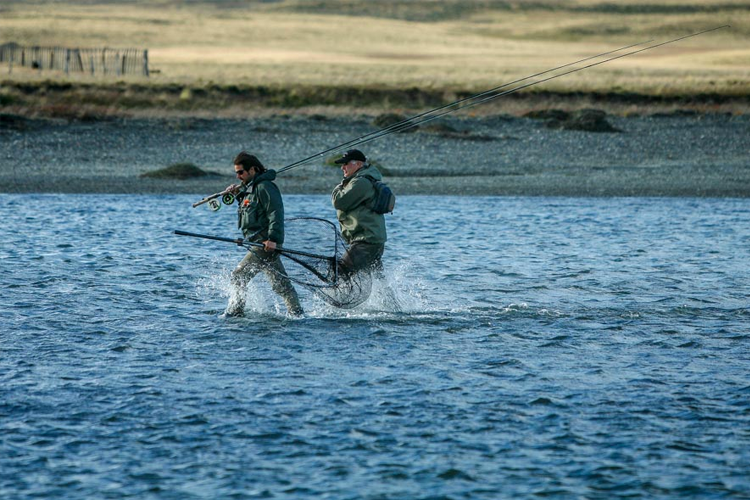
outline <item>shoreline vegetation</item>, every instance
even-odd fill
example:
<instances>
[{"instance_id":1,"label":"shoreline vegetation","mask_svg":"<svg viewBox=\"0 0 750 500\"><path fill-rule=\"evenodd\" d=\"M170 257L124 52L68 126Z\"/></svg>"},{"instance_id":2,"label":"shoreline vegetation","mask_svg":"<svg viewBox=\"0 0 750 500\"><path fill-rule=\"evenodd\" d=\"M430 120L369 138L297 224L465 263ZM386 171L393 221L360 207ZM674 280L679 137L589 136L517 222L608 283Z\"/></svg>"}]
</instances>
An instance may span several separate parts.
<instances>
[{"instance_id":1,"label":"shoreline vegetation","mask_svg":"<svg viewBox=\"0 0 750 500\"><path fill-rule=\"evenodd\" d=\"M308 86L192 85L168 84L147 85L122 81L110 83L82 83L47 80L35 82L4 80L0 82L0 113L31 118L56 118L90 121L112 118L190 116L233 118L279 114L336 115L377 114L390 111L411 115L471 96L480 91L407 88ZM484 116L503 113L521 116L530 112L554 108L572 111L587 108L601 109L611 114L626 116L660 113L725 113L737 115L750 113L750 89L746 95L699 92L694 94L654 95L633 92L557 91L525 89L458 112L468 116Z\"/></svg>"}]
</instances>

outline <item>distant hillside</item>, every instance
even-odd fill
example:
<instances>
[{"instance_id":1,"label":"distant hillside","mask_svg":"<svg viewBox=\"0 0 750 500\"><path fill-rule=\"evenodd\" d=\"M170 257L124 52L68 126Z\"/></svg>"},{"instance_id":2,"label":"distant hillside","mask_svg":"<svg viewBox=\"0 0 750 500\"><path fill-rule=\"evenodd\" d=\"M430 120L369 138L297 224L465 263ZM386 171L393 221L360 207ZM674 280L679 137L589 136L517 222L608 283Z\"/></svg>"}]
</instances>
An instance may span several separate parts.
<instances>
[{"instance_id":1,"label":"distant hillside","mask_svg":"<svg viewBox=\"0 0 750 500\"><path fill-rule=\"evenodd\" d=\"M67 47L71 48L134 47L148 49L150 78L113 75L69 75L0 62L0 75L12 83L0 90L0 107L21 99L12 87L21 83L45 87L48 80L83 88L125 85L127 95L115 95L115 102L131 102L135 108L146 93L148 103L166 106L174 100L172 88L181 89L177 107L192 108L219 87L224 98L215 102L220 109L235 102L233 87L253 89L250 94L282 106L309 105L312 96L321 104L382 100L367 97L384 89L394 105L400 92L416 89L421 96L473 93L602 53L637 44L639 48L725 24L731 27L612 62L544 83L535 90L559 94L639 95L667 99L701 95L740 97L750 95L750 10L746 0L625 0L618 2L594 0L290 0L268 1L232 0L75 1L5 0L0 7L0 43L13 42L26 46ZM37 103L44 103L46 97L40 92L33 95ZM150 92L136 91L137 86L154 86ZM359 89L363 99L348 99L357 94L351 89Z\"/></svg>"}]
</instances>

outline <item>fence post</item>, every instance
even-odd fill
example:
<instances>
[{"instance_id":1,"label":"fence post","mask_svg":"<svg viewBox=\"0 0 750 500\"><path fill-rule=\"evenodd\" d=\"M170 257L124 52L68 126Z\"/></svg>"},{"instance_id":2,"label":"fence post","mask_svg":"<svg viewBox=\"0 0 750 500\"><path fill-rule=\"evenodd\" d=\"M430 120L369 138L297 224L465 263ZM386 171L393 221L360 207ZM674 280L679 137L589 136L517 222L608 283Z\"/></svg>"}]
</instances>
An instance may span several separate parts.
<instances>
[{"instance_id":1,"label":"fence post","mask_svg":"<svg viewBox=\"0 0 750 500\"><path fill-rule=\"evenodd\" d=\"M11 43L0 45L0 65L8 61L8 74L12 74L15 66L29 67L38 70L40 74L44 69L61 70L68 76L71 72L90 72L92 76L97 74L96 67L101 60L100 74L114 74L118 76L132 74L141 74L150 78L148 54L148 49L138 49L134 48L122 49L86 49L61 47L21 46Z\"/></svg>"}]
</instances>

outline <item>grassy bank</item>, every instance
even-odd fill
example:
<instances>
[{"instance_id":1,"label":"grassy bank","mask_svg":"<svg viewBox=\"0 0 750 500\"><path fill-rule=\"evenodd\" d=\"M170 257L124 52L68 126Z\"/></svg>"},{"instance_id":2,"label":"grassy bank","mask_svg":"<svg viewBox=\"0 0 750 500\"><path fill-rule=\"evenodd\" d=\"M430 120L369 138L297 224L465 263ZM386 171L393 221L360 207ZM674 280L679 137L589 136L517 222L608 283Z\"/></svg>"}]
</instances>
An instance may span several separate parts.
<instances>
[{"instance_id":1,"label":"grassy bank","mask_svg":"<svg viewBox=\"0 0 750 500\"><path fill-rule=\"evenodd\" d=\"M149 84L118 82L102 84L49 81L25 82L4 81L0 83L0 112L31 117L65 118L86 120L113 117L184 116L212 116L234 118L284 113L313 115L376 114L390 111L409 113L440 106L472 95L468 91L382 88L308 86L291 88L278 86ZM527 90L458 112L465 115L479 116L493 114L521 115L533 110L555 108L570 110L585 108L598 108L617 115L649 114L657 112L692 111L702 113L711 112L750 114L750 95L738 96L709 93L664 96L621 92L556 92L541 90Z\"/></svg>"},{"instance_id":2,"label":"grassy bank","mask_svg":"<svg viewBox=\"0 0 750 500\"><path fill-rule=\"evenodd\" d=\"M157 0L153 2L24 2L8 0L0 8L0 43L88 48L99 47L140 47L149 49L152 77L106 77L1 66L0 111L27 113L144 113L230 113L272 108L415 108L434 106L588 56L646 40L662 41L724 24L732 27L623 59L545 83L531 91L496 104L499 108L546 96L578 102L602 100L620 106L624 113L633 104L686 105L745 113L750 89L750 12L744 0L663 0L658 3L634 0L615 3L595 0L461 0L382 0L374 3L349 0L287 0L267 2Z\"/></svg>"}]
</instances>

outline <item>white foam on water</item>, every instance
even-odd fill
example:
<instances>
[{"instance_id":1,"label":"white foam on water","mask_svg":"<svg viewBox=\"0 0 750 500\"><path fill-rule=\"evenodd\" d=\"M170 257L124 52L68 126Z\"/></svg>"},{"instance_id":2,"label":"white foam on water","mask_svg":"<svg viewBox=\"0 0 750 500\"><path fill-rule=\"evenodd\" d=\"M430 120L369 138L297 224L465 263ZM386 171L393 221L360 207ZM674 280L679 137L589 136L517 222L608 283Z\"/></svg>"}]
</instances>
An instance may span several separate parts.
<instances>
[{"instance_id":1,"label":"white foam on water","mask_svg":"<svg viewBox=\"0 0 750 500\"><path fill-rule=\"evenodd\" d=\"M373 309L396 313L423 312L434 309L436 304L427 298L427 291L422 278L423 274L418 273L417 267L408 260L401 260L388 265L385 270L384 279L373 279L373 288L371 296L364 305L366 309Z\"/></svg>"},{"instance_id":2,"label":"white foam on water","mask_svg":"<svg viewBox=\"0 0 750 500\"><path fill-rule=\"evenodd\" d=\"M419 266L408 260L401 260L397 262L390 262L386 261L384 279L373 278L372 291L370 297L362 304L351 309L340 309L332 306L310 292L306 293L302 299L306 314L313 317L336 318L382 319L400 315L417 313L422 314L429 314L433 312L444 312L428 297L427 288L422 278L423 274L419 272Z\"/></svg>"},{"instance_id":3,"label":"white foam on water","mask_svg":"<svg viewBox=\"0 0 750 500\"><path fill-rule=\"evenodd\" d=\"M196 283L196 291L199 298L213 310L225 311L232 293L231 274L235 267L236 263L213 257L206 265L204 269L205 273ZM264 274L259 272L248 284L245 296L245 316L256 314L286 315L286 308L282 299L273 292Z\"/></svg>"},{"instance_id":4,"label":"white foam on water","mask_svg":"<svg viewBox=\"0 0 750 500\"><path fill-rule=\"evenodd\" d=\"M230 288L229 284L230 280L231 272L233 268L227 261L212 257L201 270L202 274L195 284L196 292L199 298L207 304L215 305L220 298L225 302L230 295Z\"/></svg>"},{"instance_id":5,"label":"white foam on water","mask_svg":"<svg viewBox=\"0 0 750 500\"><path fill-rule=\"evenodd\" d=\"M306 317L319 318L343 318L380 319L407 314L421 314L442 313L455 309L455 304L438 304L429 297L429 284L425 282L418 261L404 259L397 261L386 261L384 279L374 279L370 297L363 304L351 309L341 309L331 306L302 285L294 284L299 295ZM196 294L210 310L225 312L232 291L230 280L236 262L228 260L224 257L215 256L206 262L201 276L196 283ZM261 315L288 317L286 307L282 299L274 293L264 273L260 273L249 282L246 293L245 317Z\"/></svg>"}]
</instances>

